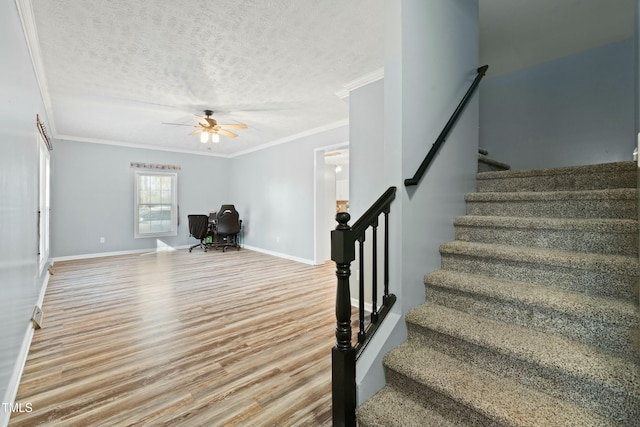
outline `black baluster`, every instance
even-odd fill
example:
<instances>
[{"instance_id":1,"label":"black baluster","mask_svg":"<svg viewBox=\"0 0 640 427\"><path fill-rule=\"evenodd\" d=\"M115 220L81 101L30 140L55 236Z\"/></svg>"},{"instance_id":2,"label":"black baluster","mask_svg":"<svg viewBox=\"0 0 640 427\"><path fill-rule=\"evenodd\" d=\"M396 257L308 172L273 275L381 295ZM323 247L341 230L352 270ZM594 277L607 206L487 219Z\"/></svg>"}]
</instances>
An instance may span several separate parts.
<instances>
[{"instance_id":1,"label":"black baluster","mask_svg":"<svg viewBox=\"0 0 640 427\"><path fill-rule=\"evenodd\" d=\"M358 295L359 303L359 322L358 343L362 344L365 340L365 309L364 305L365 301L364 292L364 283L365 279L364 270L364 247L365 237L364 233L358 238L359 246L359 297Z\"/></svg>"},{"instance_id":2,"label":"black baluster","mask_svg":"<svg viewBox=\"0 0 640 427\"><path fill-rule=\"evenodd\" d=\"M373 228L372 233L373 238L372 245L373 245L372 252L372 260L373 258L372 267L372 304L371 323L373 324L377 323L378 319L377 297L377 267L378 263L377 252L377 234L378 220L377 216L372 225Z\"/></svg>"},{"instance_id":3,"label":"black baluster","mask_svg":"<svg viewBox=\"0 0 640 427\"><path fill-rule=\"evenodd\" d=\"M385 226L384 251L384 286L383 305L388 306L389 286L389 224L389 210L384 212Z\"/></svg>"},{"instance_id":4,"label":"black baluster","mask_svg":"<svg viewBox=\"0 0 640 427\"><path fill-rule=\"evenodd\" d=\"M350 214L343 212L336 215L336 219L339 224L331 234L331 258L336 264L337 287L336 298L336 345L332 350L332 414L334 427L351 426L356 426L355 414L356 400L355 367L356 352L351 343L351 303L349 286L350 264L355 258L354 240L352 236L351 228L348 224Z\"/></svg>"}]
</instances>

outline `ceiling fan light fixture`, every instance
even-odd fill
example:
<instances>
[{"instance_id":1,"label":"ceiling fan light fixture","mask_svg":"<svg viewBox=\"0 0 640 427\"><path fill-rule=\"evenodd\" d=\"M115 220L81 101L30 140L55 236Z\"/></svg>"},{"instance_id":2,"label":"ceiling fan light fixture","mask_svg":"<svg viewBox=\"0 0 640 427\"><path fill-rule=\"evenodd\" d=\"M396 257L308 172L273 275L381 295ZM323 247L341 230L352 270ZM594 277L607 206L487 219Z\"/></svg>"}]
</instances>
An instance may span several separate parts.
<instances>
[{"instance_id":1,"label":"ceiling fan light fixture","mask_svg":"<svg viewBox=\"0 0 640 427\"><path fill-rule=\"evenodd\" d=\"M197 129L193 131L189 135L200 135L200 142L204 144L209 142L216 143L220 142L220 134L221 134L229 138L235 138L239 136L229 130L242 129L247 129L248 125L241 123L236 123L220 124L210 116L213 114L213 110L204 110L206 116L194 115L198 122L194 127ZM185 126L191 126L183 123L162 123L165 124Z\"/></svg>"}]
</instances>

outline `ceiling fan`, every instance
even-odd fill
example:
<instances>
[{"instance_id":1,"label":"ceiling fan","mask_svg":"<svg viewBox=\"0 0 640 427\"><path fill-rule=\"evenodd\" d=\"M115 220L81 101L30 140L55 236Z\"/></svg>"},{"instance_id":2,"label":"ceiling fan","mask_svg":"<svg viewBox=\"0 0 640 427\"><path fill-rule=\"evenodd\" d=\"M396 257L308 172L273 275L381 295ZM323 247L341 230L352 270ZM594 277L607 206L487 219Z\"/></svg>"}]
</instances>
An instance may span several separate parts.
<instances>
[{"instance_id":1,"label":"ceiling fan","mask_svg":"<svg viewBox=\"0 0 640 427\"><path fill-rule=\"evenodd\" d=\"M247 129L248 125L239 123L233 124L218 124L216 120L212 118L213 110L204 110L205 116L193 115L198 119L198 124L193 126L198 128L189 134L194 135L200 135L200 141L203 143L211 142L218 143L220 140L218 135L223 135L232 138L236 138L238 135L228 130L233 129ZM167 123L165 124L180 125L184 124L172 123Z\"/></svg>"}]
</instances>

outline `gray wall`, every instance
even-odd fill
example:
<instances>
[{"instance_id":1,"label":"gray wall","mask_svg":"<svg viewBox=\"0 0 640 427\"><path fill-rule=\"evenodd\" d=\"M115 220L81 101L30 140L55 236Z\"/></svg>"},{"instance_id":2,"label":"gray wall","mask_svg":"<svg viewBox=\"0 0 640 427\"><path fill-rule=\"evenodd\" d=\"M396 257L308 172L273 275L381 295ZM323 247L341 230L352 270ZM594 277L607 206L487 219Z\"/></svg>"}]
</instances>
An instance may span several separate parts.
<instances>
[{"instance_id":1,"label":"gray wall","mask_svg":"<svg viewBox=\"0 0 640 427\"><path fill-rule=\"evenodd\" d=\"M632 159L632 153L635 146L634 67L633 39L622 41L496 77L487 77L481 84L480 145L488 150L491 157L510 164L515 169L565 166L600 163Z\"/></svg>"},{"instance_id":2,"label":"gray wall","mask_svg":"<svg viewBox=\"0 0 640 427\"><path fill-rule=\"evenodd\" d=\"M350 171L350 213L354 222L389 187L385 187L384 178L384 80L379 80L350 92L349 101L350 126L349 130L350 138Z\"/></svg>"},{"instance_id":3,"label":"gray wall","mask_svg":"<svg viewBox=\"0 0 640 427\"><path fill-rule=\"evenodd\" d=\"M30 318L44 279L40 276L37 263L38 155L36 113L46 122L46 116L15 4L12 0L1 0L0 5L0 104L0 323L2 327L0 342L0 397L7 403L7 393L23 341L30 328ZM0 408L0 425L7 415Z\"/></svg>"},{"instance_id":4,"label":"gray wall","mask_svg":"<svg viewBox=\"0 0 640 427\"><path fill-rule=\"evenodd\" d=\"M189 235L187 214L208 214L210 210L218 210L221 204L229 202L229 159L216 157L79 142L59 141L53 158L52 191L52 254L53 258L137 250L154 249L160 246L176 247L196 243ZM157 238L134 238L134 169L129 166L131 161L138 162L178 165L178 199L180 218L177 236ZM100 237L105 237L105 243L99 243Z\"/></svg>"},{"instance_id":5,"label":"gray wall","mask_svg":"<svg viewBox=\"0 0 640 427\"><path fill-rule=\"evenodd\" d=\"M348 142L348 126L341 127L236 157L230 159L230 174L229 191L243 221L243 243L248 246L309 263L314 263L314 148L323 147Z\"/></svg>"},{"instance_id":6,"label":"gray wall","mask_svg":"<svg viewBox=\"0 0 640 427\"><path fill-rule=\"evenodd\" d=\"M444 0L425 2L418 0L402 1L402 85L403 89L402 110L402 177L407 178L412 176L474 79L478 65L478 1L460 0ZM447 139L419 186L406 189L400 186L400 195L402 202L402 261L403 307L407 309L423 301L425 297L422 279L425 274L440 267L439 245L454 238L452 218L465 213L464 195L474 189L477 166L478 130L478 98L474 97ZM433 33L447 35L442 37L433 37Z\"/></svg>"},{"instance_id":7,"label":"gray wall","mask_svg":"<svg viewBox=\"0 0 640 427\"><path fill-rule=\"evenodd\" d=\"M455 127L418 188L405 189L403 180L412 176L473 80L478 63L478 2L473 0L403 0L399 2L391 0L385 2L386 28L384 99L384 183L398 187L398 194L392 208L390 219L391 259L390 289L400 297L393 312L400 311L400 315L390 319L387 337L379 332L358 362L358 398L360 403L385 383L380 360L388 349L407 336L402 317L408 309L425 301L423 276L440 267L439 245L454 238L452 218L465 213L464 194L474 190L477 165L478 131L478 98L474 98ZM352 153L359 142L351 140Z\"/></svg>"}]
</instances>

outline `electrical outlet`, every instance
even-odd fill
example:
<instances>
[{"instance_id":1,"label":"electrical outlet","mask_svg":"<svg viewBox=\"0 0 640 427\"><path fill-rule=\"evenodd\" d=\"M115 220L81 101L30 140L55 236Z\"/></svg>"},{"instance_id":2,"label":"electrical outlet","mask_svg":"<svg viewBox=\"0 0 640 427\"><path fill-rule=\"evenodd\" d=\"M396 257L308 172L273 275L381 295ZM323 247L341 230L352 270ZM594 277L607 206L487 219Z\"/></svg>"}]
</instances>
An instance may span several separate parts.
<instances>
[{"instance_id":1,"label":"electrical outlet","mask_svg":"<svg viewBox=\"0 0 640 427\"><path fill-rule=\"evenodd\" d=\"M100 237L99 241L101 244L105 243L105 237Z\"/></svg>"},{"instance_id":2,"label":"electrical outlet","mask_svg":"<svg viewBox=\"0 0 640 427\"><path fill-rule=\"evenodd\" d=\"M278 235L276 238L276 243L279 243L280 242L280 238Z\"/></svg>"}]
</instances>

